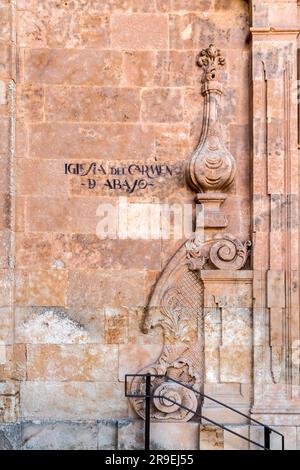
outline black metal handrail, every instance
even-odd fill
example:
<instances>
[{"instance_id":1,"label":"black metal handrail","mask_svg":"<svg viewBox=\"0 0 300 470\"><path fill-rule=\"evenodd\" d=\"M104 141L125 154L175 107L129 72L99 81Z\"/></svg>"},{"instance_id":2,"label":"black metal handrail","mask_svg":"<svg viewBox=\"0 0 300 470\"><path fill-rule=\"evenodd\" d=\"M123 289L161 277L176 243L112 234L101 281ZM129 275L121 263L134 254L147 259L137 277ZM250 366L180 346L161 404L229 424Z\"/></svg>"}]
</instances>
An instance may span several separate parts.
<instances>
[{"instance_id":1,"label":"black metal handrail","mask_svg":"<svg viewBox=\"0 0 300 470\"><path fill-rule=\"evenodd\" d=\"M284 435L276 430L265 424L240 411L193 388L193 387L179 381L167 375L149 374L125 374L125 396L129 398L145 398L145 450L149 450L150 446L150 418L151 400L155 398L163 399L177 405L181 408L189 412L192 412L195 416L205 420L214 425L240 438L265 450L271 450L270 437L272 432L282 437L281 438L282 450L284 450ZM182 404L177 402L166 396L162 395L155 395L151 393L151 378L163 378L167 381L170 381L190 390L202 397L212 401L246 418L250 421L264 427L264 445L254 441L211 419L206 417L201 413L196 412ZM129 393L128 390L128 383L127 381L129 377L144 377L146 386L145 394Z\"/></svg>"}]
</instances>

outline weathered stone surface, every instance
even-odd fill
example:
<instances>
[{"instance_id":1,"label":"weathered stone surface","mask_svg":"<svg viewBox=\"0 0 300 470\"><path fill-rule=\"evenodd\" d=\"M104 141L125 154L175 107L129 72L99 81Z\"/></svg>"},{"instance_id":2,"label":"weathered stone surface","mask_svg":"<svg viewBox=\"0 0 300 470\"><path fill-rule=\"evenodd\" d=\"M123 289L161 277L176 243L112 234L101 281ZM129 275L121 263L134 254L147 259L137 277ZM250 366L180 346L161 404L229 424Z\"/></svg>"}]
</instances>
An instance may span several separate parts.
<instances>
[{"instance_id":1,"label":"weathered stone surface","mask_svg":"<svg viewBox=\"0 0 300 470\"><path fill-rule=\"evenodd\" d=\"M118 450L140 450L144 449L144 424L142 420L136 421L125 420L123 421L118 421L118 437L117 441L118 445Z\"/></svg>"},{"instance_id":2,"label":"weathered stone surface","mask_svg":"<svg viewBox=\"0 0 300 470\"><path fill-rule=\"evenodd\" d=\"M18 383L13 381L7 381L5 382L0 382L0 423L14 423L19 422L20 418L19 408L20 400L20 388Z\"/></svg>"},{"instance_id":3,"label":"weathered stone surface","mask_svg":"<svg viewBox=\"0 0 300 470\"><path fill-rule=\"evenodd\" d=\"M113 381L116 376L118 364L118 350L117 346L79 345L42 345L27 345L27 376L28 380L50 381L56 382L61 381L80 381L89 382L98 381L102 379L106 381Z\"/></svg>"},{"instance_id":4,"label":"weathered stone surface","mask_svg":"<svg viewBox=\"0 0 300 470\"><path fill-rule=\"evenodd\" d=\"M285 450L297 450L297 426L272 426L272 430L273 429L280 433L284 435L285 445ZM264 432L263 427L259 426L250 426L250 439L256 442L264 447ZM270 439L271 450L282 450L282 443L281 436L271 432ZM255 450L259 450L260 448L254 444L250 444L250 449Z\"/></svg>"},{"instance_id":5,"label":"weathered stone surface","mask_svg":"<svg viewBox=\"0 0 300 470\"><path fill-rule=\"evenodd\" d=\"M223 430L211 425L200 425L200 437L199 450L211 450L215 451L220 450L224 450L224 432Z\"/></svg>"},{"instance_id":6,"label":"weathered stone surface","mask_svg":"<svg viewBox=\"0 0 300 470\"><path fill-rule=\"evenodd\" d=\"M166 15L154 15L134 14L130 15L116 14L112 16L111 28L112 36L112 47L119 49L142 49L146 50L151 49L165 49L168 45L168 19Z\"/></svg>"},{"instance_id":7,"label":"weathered stone surface","mask_svg":"<svg viewBox=\"0 0 300 470\"><path fill-rule=\"evenodd\" d=\"M161 347L163 332L159 329L151 329L147 335L141 335L140 333L143 323L145 315L145 310L142 306L137 308L131 309L128 310L128 344L135 345L139 344L144 345L148 345L152 347L155 351L157 346ZM149 272L147 278L147 282L146 283L148 287L146 293L151 292L153 278L150 277L153 273Z\"/></svg>"},{"instance_id":8,"label":"weathered stone surface","mask_svg":"<svg viewBox=\"0 0 300 470\"><path fill-rule=\"evenodd\" d=\"M129 123L124 125L114 123L101 125L93 123L87 124L65 123L63 125L56 123L41 123L30 125L29 146L30 156L34 158L44 158L51 159L53 158L82 160L84 158L97 159L99 158L112 161L122 156L123 159L141 159L153 157L155 140L152 128L144 125L134 124Z\"/></svg>"},{"instance_id":9,"label":"weathered stone surface","mask_svg":"<svg viewBox=\"0 0 300 470\"><path fill-rule=\"evenodd\" d=\"M42 270L22 273L23 279L22 297L19 300L19 305L40 306L40 305L47 306L66 306L67 273L65 271L52 269L47 271Z\"/></svg>"},{"instance_id":10,"label":"weathered stone surface","mask_svg":"<svg viewBox=\"0 0 300 470\"><path fill-rule=\"evenodd\" d=\"M21 425L19 424L12 424L6 423L8 424L0 424L0 450L17 450L21 449Z\"/></svg>"},{"instance_id":11,"label":"weathered stone surface","mask_svg":"<svg viewBox=\"0 0 300 470\"><path fill-rule=\"evenodd\" d=\"M72 318L72 313L62 308L32 307L26 308L17 308L15 314L15 339L16 343L33 344L78 344L92 342L85 327L75 319Z\"/></svg>"},{"instance_id":12,"label":"weathered stone surface","mask_svg":"<svg viewBox=\"0 0 300 470\"><path fill-rule=\"evenodd\" d=\"M150 447L153 450L197 450L199 445L199 424L190 422L188 423L154 423L151 424ZM118 450L139 450L144 448L144 425L143 421L118 421Z\"/></svg>"},{"instance_id":13,"label":"weathered stone surface","mask_svg":"<svg viewBox=\"0 0 300 470\"><path fill-rule=\"evenodd\" d=\"M12 86L11 81L5 80L0 80L0 117L10 117L12 113L13 97Z\"/></svg>"},{"instance_id":14,"label":"weathered stone surface","mask_svg":"<svg viewBox=\"0 0 300 470\"><path fill-rule=\"evenodd\" d=\"M233 13L235 24L227 25L224 21L224 11L220 10L219 14L215 13L213 21L208 17L198 13L174 14L170 15L170 45L172 49L191 49L197 50L201 41L200 38L204 36L212 38L217 37L219 42L226 44L230 47L235 47L240 48L246 38L247 30L247 16L246 5L241 6L240 1L237 10Z\"/></svg>"},{"instance_id":15,"label":"weathered stone surface","mask_svg":"<svg viewBox=\"0 0 300 470\"><path fill-rule=\"evenodd\" d=\"M26 350L25 345L19 344L10 345L4 346L4 351L2 348L2 361L0 361L0 381L12 380L21 381L26 379Z\"/></svg>"},{"instance_id":16,"label":"weathered stone surface","mask_svg":"<svg viewBox=\"0 0 300 470\"><path fill-rule=\"evenodd\" d=\"M116 450L117 446L118 424L117 421L109 420L102 420L98 422L98 450Z\"/></svg>"},{"instance_id":17,"label":"weathered stone surface","mask_svg":"<svg viewBox=\"0 0 300 470\"><path fill-rule=\"evenodd\" d=\"M189 149L189 130L188 126L181 124L163 124L155 127L156 132L155 139L155 145L156 153L163 161L167 161L176 158L183 160L188 153Z\"/></svg>"},{"instance_id":18,"label":"weathered stone surface","mask_svg":"<svg viewBox=\"0 0 300 470\"><path fill-rule=\"evenodd\" d=\"M249 445L248 441L245 440L240 437L233 434L228 431L224 430L224 450L247 450L249 449ZM249 439L249 426L245 425L246 426L227 426L227 428L232 430L233 431L246 438Z\"/></svg>"},{"instance_id":19,"label":"weathered stone surface","mask_svg":"<svg viewBox=\"0 0 300 470\"><path fill-rule=\"evenodd\" d=\"M70 12L67 5L62 4L55 8L56 13L53 15L53 3L47 2L38 8L34 7L32 11L18 11L18 41L20 46L33 48L50 47L93 47L106 48L110 44L109 33L109 17L106 15L102 15L95 11L90 13L87 11L83 12L79 4L76 9Z\"/></svg>"},{"instance_id":20,"label":"weathered stone surface","mask_svg":"<svg viewBox=\"0 0 300 470\"><path fill-rule=\"evenodd\" d=\"M44 103L45 99L44 94L44 87L39 85L27 85L18 87L17 105L18 115L18 119L23 119L29 121L42 121L44 118Z\"/></svg>"},{"instance_id":21,"label":"weathered stone surface","mask_svg":"<svg viewBox=\"0 0 300 470\"><path fill-rule=\"evenodd\" d=\"M176 11L191 11L193 12L200 11L200 12L204 10L206 11L210 9L214 4L212 0L203 0L200 5L198 0L173 0L173 10ZM217 10L218 9L219 3L219 1L217 1L217 5L215 5Z\"/></svg>"},{"instance_id":22,"label":"weathered stone surface","mask_svg":"<svg viewBox=\"0 0 300 470\"><path fill-rule=\"evenodd\" d=\"M146 122L156 122L160 123L169 122L176 122L184 120L182 111L183 107L183 100L181 90L169 88L169 89L161 88L163 89L144 89L142 95L142 110L141 108L142 119Z\"/></svg>"},{"instance_id":23,"label":"weathered stone surface","mask_svg":"<svg viewBox=\"0 0 300 470\"><path fill-rule=\"evenodd\" d=\"M4 154L8 151L9 147L9 136L10 130L9 123L8 119L2 119L0 122L0 128L2 139L1 138L0 149L0 154Z\"/></svg>"},{"instance_id":24,"label":"weathered stone surface","mask_svg":"<svg viewBox=\"0 0 300 470\"><path fill-rule=\"evenodd\" d=\"M116 269L126 268L129 256L131 255L132 243L125 240L100 240L96 235L88 234L66 234L32 233L26 234L22 232L17 234L16 239L16 251L17 267L20 269L31 269L35 268L44 269L48 269L57 267L74 270L97 269L109 269L112 265ZM139 269L159 269L161 265L160 262L160 241L155 242L147 240L135 240L135 256L132 262L132 268Z\"/></svg>"},{"instance_id":25,"label":"weathered stone surface","mask_svg":"<svg viewBox=\"0 0 300 470\"><path fill-rule=\"evenodd\" d=\"M65 183L65 176L63 172L63 163L59 160L42 160L18 158L16 162L17 184L17 189L19 196L67 196L68 194L67 187Z\"/></svg>"},{"instance_id":26,"label":"weathered stone surface","mask_svg":"<svg viewBox=\"0 0 300 470\"><path fill-rule=\"evenodd\" d=\"M9 307L2 307L4 308L0 308L0 341L5 344L11 344L13 341L13 313L11 308Z\"/></svg>"},{"instance_id":27,"label":"weathered stone surface","mask_svg":"<svg viewBox=\"0 0 300 470\"><path fill-rule=\"evenodd\" d=\"M3 79L9 79L11 76L12 71L11 62L11 56L12 52L11 47L12 46L7 43L2 43L0 49L0 77Z\"/></svg>"},{"instance_id":28,"label":"weathered stone surface","mask_svg":"<svg viewBox=\"0 0 300 470\"><path fill-rule=\"evenodd\" d=\"M91 420L95 419L125 417L127 413L127 402L124 396L124 385L116 382L69 382L65 383L37 382L30 382L28 381L21 384L21 413L23 418L28 419L36 419Z\"/></svg>"},{"instance_id":29,"label":"weathered stone surface","mask_svg":"<svg viewBox=\"0 0 300 470\"><path fill-rule=\"evenodd\" d=\"M156 71L157 63L157 55L152 51L125 51L123 54L123 67L124 71L123 80L125 86L146 86L153 85Z\"/></svg>"},{"instance_id":30,"label":"weathered stone surface","mask_svg":"<svg viewBox=\"0 0 300 470\"><path fill-rule=\"evenodd\" d=\"M0 269L3 269L8 268L8 263L9 259L8 255L10 243L10 239L9 232L8 230L2 230L4 231L0 231Z\"/></svg>"},{"instance_id":31,"label":"weathered stone surface","mask_svg":"<svg viewBox=\"0 0 300 470\"><path fill-rule=\"evenodd\" d=\"M249 383L251 380L251 363L252 359L251 354L252 349L251 326L251 311L247 309L228 309L224 308L222 311L222 335L223 341L220 347L220 376L222 382L228 382Z\"/></svg>"},{"instance_id":32,"label":"weathered stone surface","mask_svg":"<svg viewBox=\"0 0 300 470\"><path fill-rule=\"evenodd\" d=\"M160 355L162 347L161 344L137 345L128 344L124 345L119 345L119 381L125 381L125 374L133 374L140 370L145 366L154 363Z\"/></svg>"},{"instance_id":33,"label":"weathered stone surface","mask_svg":"<svg viewBox=\"0 0 300 470\"><path fill-rule=\"evenodd\" d=\"M84 49L48 49L30 49L25 51L25 81L31 83L58 85L91 85L108 86L119 85L122 72L122 54L117 51L101 51L93 49L88 50Z\"/></svg>"},{"instance_id":34,"label":"weathered stone surface","mask_svg":"<svg viewBox=\"0 0 300 470\"><path fill-rule=\"evenodd\" d=\"M128 333L128 314L126 309L118 308L113 308L107 307L103 309L105 314L104 337L105 343L110 344L122 344L126 342Z\"/></svg>"},{"instance_id":35,"label":"weathered stone surface","mask_svg":"<svg viewBox=\"0 0 300 470\"><path fill-rule=\"evenodd\" d=\"M11 31L12 27L11 22L11 11L9 5L1 5L1 14L0 33L0 37L1 41L9 41L11 38Z\"/></svg>"},{"instance_id":36,"label":"weathered stone surface","mask_svg":"<svg viewBox=\"0 0 300 470\"><path fill-rule=\"evenodd\" d=\"M31 232L86 233L90 233L95 234L97 225L99 218L95 215L100 203L105 203L105 201L95 197L88 197L67 198L45 197L27 197L26 223L31 227ZM47 207L47 217L45 217L45 207Z\"/></svg>"},{"instance_id":37,"label":"weathered stone surface","mask_svg":"<svg viewBox=\"0 0 300 470\"><path fill-rule=\"evenodd\" d=\"M95 272L91 271L74 271L70 272L68 294L68 306L74 308L81 309L102 307L106 305L111 308L119 307L123 305L128 305L137 307L143 304L145 298L143 284L144 273L133 270L127 273L126 279L121 271L113 271L113 273L99 271ZM114 278L114 284L111 283L111 279L112 273Z\"/></svg>"},{"instance_id":38,"label":"weathered stone surface","mask_svg":"<svg viewBox=\"0 0 300 470\"><path fill-rule=\"evenodd\" d=\"M80 121L129 122L137 122L139 119L140 108L139 91L128 88L101 88L95 87L91 88L79 87L64 87L54 88L54 87L47 90L45 101L45 113L47 121L71 121L75 122Z\"/></svg>"},{"instance_id":39,"label":"weathered stone surface","mask_svg":"<svg viewBox=\"0 0 300 470\"><path fill-rule=\"evenodd\" d=\"M10 305L11 301L11 285L9 275L7 270L5 269L1 269L0 272L0 307L5 307Z\"/></svg>"},{"instance_id":40,"label":"weathered stone surface","mask_svg":"<svg viewBox=\"0 0 300 470\"><path fill-rule=\"evenodd\" d=\"M97 450L97 443L98 427L96 422L90 422L86 423L82 422L48 422L31 421L22 423L22 441L24 450Z\"/></svg>"},{"instance_id":41,"label":"weathered stone surface","mask_svg":"<svg viewBox=\"0 0 300 470\"><path fill-rule=\"evenodd\" d=\"M231 406L236 410L248 416L250 415L251 400L250 396L251 384L223 383L206 383L204 389L205 394L227 405ZM248 418L238 414L216 403L209 399L204 399L202 411L204 416L216 422L232 425L233 424L248 424Z\"/></svg>"}]
</instances>

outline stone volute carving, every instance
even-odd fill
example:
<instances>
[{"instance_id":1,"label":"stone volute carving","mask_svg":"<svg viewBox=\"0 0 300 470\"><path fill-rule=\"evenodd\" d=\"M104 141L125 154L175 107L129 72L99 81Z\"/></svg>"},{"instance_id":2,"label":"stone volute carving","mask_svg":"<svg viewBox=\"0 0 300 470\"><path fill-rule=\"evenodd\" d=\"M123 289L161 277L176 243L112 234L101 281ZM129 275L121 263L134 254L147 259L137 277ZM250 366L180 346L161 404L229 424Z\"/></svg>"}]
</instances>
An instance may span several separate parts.
<instances>
[{"instance_id":1,"label":"stone volute carving","mask_svg":"<svg viewBox=\"0 0 300 470\"><path fill-rule=\"evenodd\" d=\"M218 118L218 111L219 99L222 94L221 71L225 64L225 59L214 45L210 45L207 49L203 49L198 56L197 63L203 70L202 83L202 93L204 97L204 111L202 132L198 146L194 152L188 165L186 175L189 186L195 191L197 191L197 200L204 205L204 209L207 213L206 222L206 227L226 227L227 223L226 218L220 214L220 206L226 198L225 192L228 190L234 179L236 168L235 160L229 151L225 146L222 140L220 125Z\"/></svg>"},{"instance_id":2,"label":"stone volute carving","mask_svg":"<svg viewBox=\"0 0 300 470\"><path fill-rule=\"evenodd\" d=\"M187 257L189 261L189 265L191 270L202 269L213 269L215 268L223 270L238 270L243 268L247 261L249 253L249 249L251 245L251 241L242 242L231 234L217 235L212 239L203 242L203 237L196 233L190 240L186 242Z\"/></svg>"},{"instance_id":3,"label":"stone volute carving","mask_svg":"<svg viewBox=\"0 0 300 470\"><path fill-rule=\"evenodd\" d=\"M168 379L173 378L199 391L203 389L204 377L204 286L201 277L201 270L238 270L244 267L248 258L250 242L242 242L231 234L218 234L208 237L203 230L203 224L197 220L196 231L190 239L186 241L168 263L161 275L154 289L147 308L143 328L145 334L152 328L161 328L163 332L163 342L162 351L156 362L142 369L139 373L165 376L156 379L152 378L152 392L155 397L151 405L151 419L170 422L190 420L202 403L197 393ZM235 160L222 142L217 115L217 101L222 92L220 81L220 71L226 62L218 49L211 45L199 54L198 63L203 69L202 90L205 100L205 109L202 135L198 146L192 157L187 170L188 181L191 187L198 192L197 202L202 202L209 214L204 227L226 227L227 223L225 216L220 213L219 207L227 195L221 192L227 190L235 177ZM145 379L135 375L130 386L131 393L138 396L131 399L131 403L138 416L145 417L145 400L137 395L145 395Z\"/></svg>"}]
</instances>

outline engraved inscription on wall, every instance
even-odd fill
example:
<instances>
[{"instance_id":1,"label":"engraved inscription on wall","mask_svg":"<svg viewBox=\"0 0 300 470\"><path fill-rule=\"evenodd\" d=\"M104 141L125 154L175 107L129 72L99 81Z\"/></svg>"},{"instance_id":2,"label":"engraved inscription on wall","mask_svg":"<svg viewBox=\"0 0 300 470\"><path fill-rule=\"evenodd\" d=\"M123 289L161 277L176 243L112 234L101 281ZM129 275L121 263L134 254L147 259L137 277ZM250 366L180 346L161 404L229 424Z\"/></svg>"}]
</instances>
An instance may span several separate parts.
<instances>
[{"instance_id":1,"label":"engraved inscription on wall","mask_svg":"<svg viewBox=\"0 0 300 470\"><path fill-rule=\"evenodd\" d=\"M64 174L72 176L75 180L74 184L78 184L82 188L91 191L100 186L110 191L118 190L130 194L145 190L147 188L154 187L157 182L177 176L181 169L173 165L154 163L145 164L135 163L130 163L123 165L114 165L95 161L81 163L65 162L64 167Z\"/></svg>"}]
</instances>

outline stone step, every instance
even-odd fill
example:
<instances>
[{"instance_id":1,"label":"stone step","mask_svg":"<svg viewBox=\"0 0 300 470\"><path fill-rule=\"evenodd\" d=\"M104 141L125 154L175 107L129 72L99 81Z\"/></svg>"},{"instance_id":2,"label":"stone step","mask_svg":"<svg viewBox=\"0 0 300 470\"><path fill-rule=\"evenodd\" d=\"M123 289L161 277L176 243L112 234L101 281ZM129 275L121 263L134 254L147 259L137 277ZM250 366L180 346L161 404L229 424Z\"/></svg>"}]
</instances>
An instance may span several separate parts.
<instances>
[{"instance_id":1,"label":"stone step","mask_svg":"<svg viewBox=\"0 0 300 470\"><path fill-rule=\"evenodd\" d=\"M191 421L186 423L161 423L155 422L151 423L151 437L150 448L153 450L245 450L254 449L259 450L259 447L253 445L239 437L227 431L212 425L205 425ZM124 420L118 422L118 428L117 445L119 450L123 450L144 449L144 422L140 420ZM250 438L256 442L263 443L263 430L259 429L255 426L230 424L226 424L227 428L247 438Z\"/></svg>"}]
</instances>

